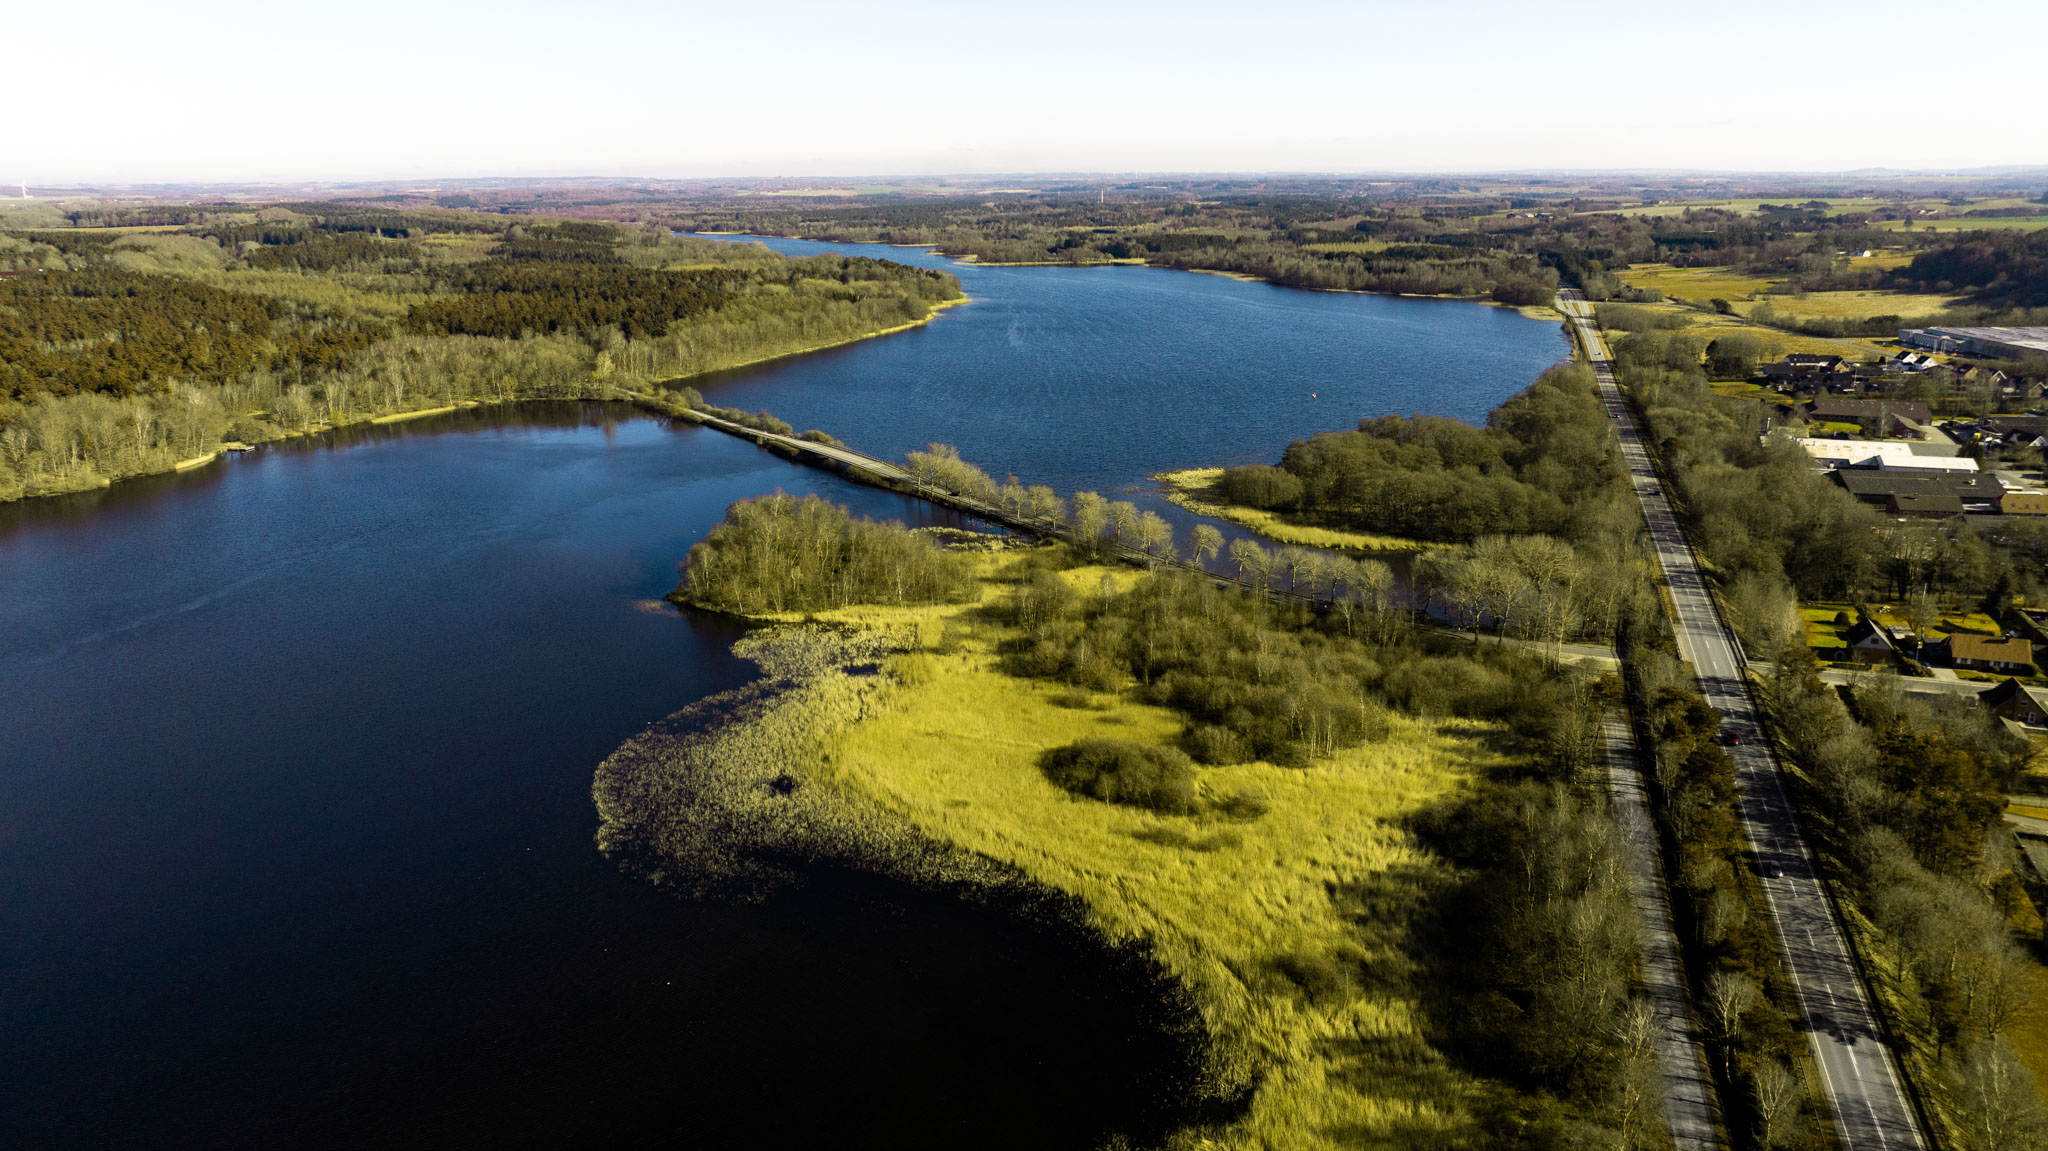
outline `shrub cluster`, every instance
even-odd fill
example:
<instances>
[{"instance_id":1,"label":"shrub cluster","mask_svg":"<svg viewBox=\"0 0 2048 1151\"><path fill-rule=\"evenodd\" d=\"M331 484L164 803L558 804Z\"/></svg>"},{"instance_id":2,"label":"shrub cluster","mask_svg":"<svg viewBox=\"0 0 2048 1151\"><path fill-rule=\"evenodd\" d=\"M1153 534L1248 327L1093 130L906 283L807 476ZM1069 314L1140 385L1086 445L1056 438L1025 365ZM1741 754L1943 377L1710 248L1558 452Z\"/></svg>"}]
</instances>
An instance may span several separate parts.
<instances>
[{"instance_id":1,"label":"shrub cluster","mask_svg":"<svg viewBox=\"0 0 2048 1151\"><path fill-rule=\"evenodd\" d=\"M1434 540L1469 540L1488 534L1560 533L1570 525L1576 504L1613 486L1612 435L1590 371L1581 366L1553 368L1494 412L1485 429L1442 417L1362 419L1356 431L1327 433L1290 445L1277 468L1258 465L1227 469L1216 489L1226 503L1297 513L1309 519L1347 528Z\"/></svg>"},{"instance_id":2,"label":"shrub cluster","mask_svg":"<svg viewBox=\"0 0 2048 1151\"><path fill-rule=\"evenodd\" d=\"M1173 748L1112 739L1089 739L1049 750L1041 756L1040 766L1050 780L1067 791L1109 802L1139 807L1165 814L1192 814L1197 808L1194 766L1187 755Z\"/></svg>"},{"instance_id":3,"label":"shrub cluster","mask_svg":"<svg viewBox=\"0 0 2048 1151\"><path fill-rule=\"evenodd\" d=\"M823 610L858 603L913 605L965 601L974 595L972 574L966 559L901 525L854 518L847 510L814 496L799 498L780 493L733 504L724 521L690 551L675 598L690 605L737 613Z\"/></svg>"},{"instance_id":4,"label":"shrub cluster","mask_svg":"<svg viewBox=\"0 0 2048 1151\"><path fill-rule=\"evenodd\" d=\"M1257 760L1300 767L1342 749L1385 737L1387 703L1418 714L1494 719L1527 733L1544 730L1559 705L1560 682L1530 673L1534 658L1513 649L1461 647L1458 658L1436 656L1418 639L1381 631L1377 643L1353 632L1357 618L1282 607L1181 571L1150 574L1129 592L1099 596L1077 592L1056 574L1040 571L1024 582L1003 610L1023 634L1004 647L1004 668L1014 674L1054 680L1095 691L1115 691L1134 685L1139 698L1177 710L1191 719L1180 745L1196 762L1219 765Z\"/></svg>"}]
</instances>

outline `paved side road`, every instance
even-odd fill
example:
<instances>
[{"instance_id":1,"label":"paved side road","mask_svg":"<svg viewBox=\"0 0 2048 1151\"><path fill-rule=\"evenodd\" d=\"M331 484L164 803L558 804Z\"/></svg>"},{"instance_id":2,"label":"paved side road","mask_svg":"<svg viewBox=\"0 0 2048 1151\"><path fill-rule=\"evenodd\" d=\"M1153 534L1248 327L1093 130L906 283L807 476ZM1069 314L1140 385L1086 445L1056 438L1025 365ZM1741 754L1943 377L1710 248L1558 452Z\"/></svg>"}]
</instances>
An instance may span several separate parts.
<instances>
[{"instance_id":1,"label":"paved side road","mask_svg":"<svg viewBox=\"0 0 2048 1151\"><path fill-rule=\"evenodd\" d=\"M1560 292L1558 309L1572 318L1619 434L1626 467L1642 506L1656 557L1665 575L1675 615L1674 629L1681 657L1691 665L1708 702L1724 714L1728 728L1743 740L1732 749L1741 794L1738 808L1797 992L1822 1082L1844 1144L1853 1151L1924 1151L1925 1143L1828 897L1799 829L1749 691L1739 646L1718 616L1693 555L1657 476L1642 432L1616 384L1603 343L1591 322L1591 308L1575 291Z\"/></svg>"},{"instance_id":2,"label":"paved side road","mask_svg":"<svg viewBox=\"0 0 2048 1151\"><path fill-rule=\"evenodd\" d=\"M1639 914L1643 979L1657 1023L1657 1053L1661 1069L1666 1126L1675 1151L1719 1151L1717 1108L1713 1087L1701 1057L1701 1045L1691 1012L1661 865L1658 840L1648 810L1642 774L1628 725L1619 714L1610 710L1603 720L1609 782L1616 819L1629 851L1630 879Z\"/></svg>"}]
</instances>

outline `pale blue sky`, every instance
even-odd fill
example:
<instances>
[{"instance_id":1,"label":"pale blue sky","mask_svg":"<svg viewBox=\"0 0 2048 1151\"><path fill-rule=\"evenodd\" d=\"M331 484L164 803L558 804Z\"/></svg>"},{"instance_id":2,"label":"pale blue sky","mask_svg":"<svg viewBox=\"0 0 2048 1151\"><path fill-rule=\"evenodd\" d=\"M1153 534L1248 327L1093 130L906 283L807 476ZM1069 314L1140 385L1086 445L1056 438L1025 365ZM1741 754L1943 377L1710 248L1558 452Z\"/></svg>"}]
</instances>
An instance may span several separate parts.
<instances>
[{"instance_id":1,"label":"pale blue sky","mask_svg":"<svg viewBox=\"0 0 2048 1151\"><path fill-rule=\"evenodd\" d=\"M803 0L456 4L441 0L363 0L334 6L226 0L71 0L19 6L6 18L11 106L0 120L0 180L29 182L326 179L501 175L777 176L1082 171L1473 171L1536 167L1833 170L1864 167L1939 168L2048 163L2048 94L2039 79L2048 8L2041 0L1960 0L1946 5L1740 0L1707 5L1558 3L1070 2L832 4Z\"/></svg>"}]
</instances>

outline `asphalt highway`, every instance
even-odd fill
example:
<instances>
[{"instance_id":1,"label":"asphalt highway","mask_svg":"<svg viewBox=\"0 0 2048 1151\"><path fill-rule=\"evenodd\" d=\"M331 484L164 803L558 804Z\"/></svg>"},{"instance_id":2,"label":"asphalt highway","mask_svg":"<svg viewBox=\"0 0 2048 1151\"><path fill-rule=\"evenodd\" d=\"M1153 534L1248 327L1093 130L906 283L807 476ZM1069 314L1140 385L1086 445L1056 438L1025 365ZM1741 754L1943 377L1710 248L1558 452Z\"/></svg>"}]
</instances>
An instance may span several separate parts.
<instances>
[{"instance_id":1,"label":"asphalt highway","mask_svg":"<svg viewBox=\"0 0 2048 1151\"><path fill-rule=\"evenodd\" d=\"M1643 982L1657 1023L1656 1047L1663 1085L1663 1111L1674 1151L1720 1151L1714 1087L1706 1071L1692 1015L1659 856L1658 843L1627 718L1612 709L1602 719L1615 817L1629 848L1630 880L1640 913Z\"/></svg>"},{"instance_id":2,"label":"asphalt highway","mask_svg":"<svg viewBox=\"0 0 2048 1151\"><path fill-rule=\"evenodd\" d=\"M1625 465L1642 506L1655 553L1667 582L1680 657L1692 666L1706 700L1725 716L1726 730L1741 741L1728 749L1735 760L1740 788L1739 811L1767 901L1795 983L1821 1081L1844 1144L1855 1151L1925 1151L1921 1132L1832 906L1799 829L1745 679L1740 647L1717 613L1692 552L1661 485L1642 432L1616 384L1604 345L1591 321L1591 308L1577 292L1560 292L1559 306L1577 329L1620 437Z\"/></svg>"}]
</instances>

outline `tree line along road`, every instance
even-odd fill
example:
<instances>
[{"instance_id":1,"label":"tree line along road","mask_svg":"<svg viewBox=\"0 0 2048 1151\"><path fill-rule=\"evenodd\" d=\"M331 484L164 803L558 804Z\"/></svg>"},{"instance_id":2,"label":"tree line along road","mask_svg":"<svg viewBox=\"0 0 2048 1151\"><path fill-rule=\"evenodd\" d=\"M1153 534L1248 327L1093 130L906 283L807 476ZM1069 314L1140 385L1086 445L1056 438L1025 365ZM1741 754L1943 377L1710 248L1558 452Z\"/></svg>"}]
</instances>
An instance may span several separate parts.
<instances>
[{"instance_id":1,"label":"tree line along road","mask_svg":"<svg viewBox=\"0 0 2048 1151\"><path fill-rule=\"evenodd\" d=\"M1844 1145L1854 1151L1924 1151L1926 1143L1830 899L1802 837L1746 679L1740 647L1719 616L1689 544L1666 497L1636 418L1624 400L1584 296L1570 289L1559 293L1558 306L1574 327L1618 433L1628 474L1641 505L1654 551L1667 583L1680 657L1692 668L1707 702L1721 712L1741 743L1731 747L1740 791L1738 811L1797 994L1824 1090Z\"/></svg>"}]
</instances>

